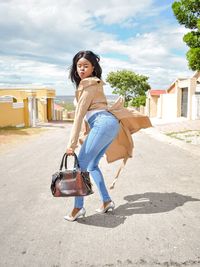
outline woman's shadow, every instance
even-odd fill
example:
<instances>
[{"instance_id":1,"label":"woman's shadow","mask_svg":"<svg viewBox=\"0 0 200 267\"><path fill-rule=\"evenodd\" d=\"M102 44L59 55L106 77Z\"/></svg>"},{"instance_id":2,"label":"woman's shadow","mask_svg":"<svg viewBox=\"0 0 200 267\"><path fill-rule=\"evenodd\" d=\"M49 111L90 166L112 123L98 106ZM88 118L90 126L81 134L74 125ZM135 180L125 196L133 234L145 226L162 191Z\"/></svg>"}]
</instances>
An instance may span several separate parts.
<instances>
[{"instance_id":1,"label":"woman's shadow","mask_svg":"<svg viewBox=\"0 0 200 267\"><path fill-rule=\"evenodd\" d=\"M176 208L176 207L183 206L186 202L191 201L200 201L200 199L193 198L189 196L182 195L174 192L170 193L149 192L142 194L129 195L123 198L128 202L119 206L115 209L113 214L109 212L105 214L95 214L87 217L83 219L78 219L77 222L79 223L96 226L100 227L113 228L118 226L124 223L127 217L136 214L146 214L161 213L170 211Z\"/></svg>"}]
</instances>

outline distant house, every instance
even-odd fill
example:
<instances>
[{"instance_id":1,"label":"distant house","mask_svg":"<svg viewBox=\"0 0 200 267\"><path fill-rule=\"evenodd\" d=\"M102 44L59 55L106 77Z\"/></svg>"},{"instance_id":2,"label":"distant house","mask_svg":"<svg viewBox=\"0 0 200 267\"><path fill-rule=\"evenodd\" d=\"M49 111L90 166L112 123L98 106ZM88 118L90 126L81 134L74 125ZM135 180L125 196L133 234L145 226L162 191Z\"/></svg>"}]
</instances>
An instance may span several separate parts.
<instances>
[{"instance_id":1,"label":"distant house","mask_svg":"<svg viewBox=\"0 0 200 267\"><path fill-rule=\"evenodd\" d=\"M70 111L69 111L60 105L55 103L54 104L54 120L70 121L73 121L74 120L75 112L74 110Z\"/></svg>"},{"instance_id":2,"label":"distant house","mask_svg":"<svg viewBox=\"0 0 200 267\"><path fill-rule=\"evenodd\" d=\"M200 119L200 72L196 72L191 78L179 78L174 81L163 93L160 93L160 90L150 90L147 95L147 99L146 110L148 116L166 119L174 119L180 117L184 117L190 120Z\"/></svg>"},{"instance_id":3,"label":"distant house","mask_svg":"<svg viewBox=\"0 0 200 267\"><path fill-rule=\"evenodd\" d=\"M54 103L54 119L57 120L63 120L64 115L66 112L65 113L65 108L61 106L58 104Z\"/></svg>"},{"instance_id":4,"label":"distant house","mask_svg":"<svg viewBox=\"0 0 200 267\"><path fill-rule=\"evenodd\" d=\"M148 116L153 117L157 117L159 113L160 107L160 97L162 94L166 94L166 90L160 90L152 89L148 91L147 96L146 106L146 110L148 114Z\"/></svg>"},{"instance_id":5,"label":"distant house","mask_svg":"<svg viewBox=\"0 0 200 267\"><path fill-rule=\"evenodd\" d=\"M34 126L39 122L44 122L51 121L54 117L54 107L55 89L8 89L0 89L0 127L11 126L21 127L25 126L29 127Z\"/></svg>"},{"instance_id":6,"label":"distant house","mask_svg":"<svg viewBox=\"0 0 200 267\"><path fill-rule=\"evenodd\" d=\"M171 85L167 90L167 91L169 95L173 95L174 101L175 101L174 106L173 116L176 117L185 117L185 118L194 120L196 119L200 119L200 72L196 72L191 78L179 79L178 79L171 84Z\"/></svg>"},{"instance_id":7,"label":"distant house","mask_svg":"<svg viewBox=\"0 0 200 267\"><path fill-rule=\"evenodd\" d=\"M54 104L54 110L62 111L66 109L65 108L55 103Z\"/></svg>"}]
</instances>

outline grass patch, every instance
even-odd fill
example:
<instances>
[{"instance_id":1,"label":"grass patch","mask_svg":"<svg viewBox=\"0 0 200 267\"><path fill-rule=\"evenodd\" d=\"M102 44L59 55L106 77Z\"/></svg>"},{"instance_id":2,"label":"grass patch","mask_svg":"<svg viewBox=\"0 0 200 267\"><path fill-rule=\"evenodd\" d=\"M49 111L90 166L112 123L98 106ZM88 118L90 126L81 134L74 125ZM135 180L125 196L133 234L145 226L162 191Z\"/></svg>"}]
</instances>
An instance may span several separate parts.
<instances>
[{"instance_id":1,"label":"grass patch","mask_svg":"<svg viewBox=\"0 0 200 267\"><path fill-rule=\"evenodd\" d=\"M171 136L179 134L184 134L186 136L185 134L188 133L189 135L187 136L194 136L194 134L195 132L195 135L200 136L200 130L186 130L184 131L176 132L172 132L166 133L166 135Z\"/></svg>"},{"instance_id":2,"label":"grass patch","mask_svg":"<svg viewBox=\"0 0 200 267\"><path fill-rule=\"evenodd\" d=\"M187 143L200 143L200 130L185 130L187 131L175 132L166 133L167 136L183 141L185 141Z\"/></svg>"},{"instance_id":3,"label":"grass patch","mask_svg":"<svg viewBox=\"0 0 200 267\"><path fill-rule=\"evenodd\" d=\"M169 132L171 133L166 133L167 136L178 139L179 140L185 140L180 137L178 136L177 135L184 132Z\"/></svg>"},{"instance_id":4,"label":"grass patch","mask_svg":"<svg viewBox=\"0 0 200 267\"><path fill-rule=\"evenodd\" d=\"M177 132L172 132L166 133L166 135L171 136L178 134L182 134L187 133L191 131L194 131L192 130L187 130L183 131Z\"/></svg>"}]
</instances>

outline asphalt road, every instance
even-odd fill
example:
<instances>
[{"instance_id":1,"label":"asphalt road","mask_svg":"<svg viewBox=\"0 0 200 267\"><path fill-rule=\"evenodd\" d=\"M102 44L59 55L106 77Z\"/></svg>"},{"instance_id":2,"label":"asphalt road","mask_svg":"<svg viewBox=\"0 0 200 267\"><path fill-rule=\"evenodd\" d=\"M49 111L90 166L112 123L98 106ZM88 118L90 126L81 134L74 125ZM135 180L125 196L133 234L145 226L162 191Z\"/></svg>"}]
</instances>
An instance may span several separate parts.
<instances>
[{"instance_id":1,"label":"asphalt road","mask_svg":"<svg viewBox=\"0 0 200 267\"><path fill-rule=\"evenodd\" d=\"M50 189L51 175L58 169L62 155L65 150L71 126L70 124L52 124L46 132L25 142L14 146L0 154L0 208L1 212L0 221L0 267L8 266L75 267L83 266L92 267L133 266L152 267L162 266L167 267L176 266L200 267L200 158L196 155L164 141L158 140L144 132L140 132L134 135L135 146L134 157L129 160L118 181L114 190L109 191L116 204L115 214L110 213L103 215L96 214L94 210L101 205L96 187L94 194L85 198L86 218L72 223L64 220L63 216L71 211L73 204L73 198L54 198L51 194ZM100 164L103 171L107 185L111 184L112 180L120 161L108 165L103 158Z\"/></svg>"}]
</instances>

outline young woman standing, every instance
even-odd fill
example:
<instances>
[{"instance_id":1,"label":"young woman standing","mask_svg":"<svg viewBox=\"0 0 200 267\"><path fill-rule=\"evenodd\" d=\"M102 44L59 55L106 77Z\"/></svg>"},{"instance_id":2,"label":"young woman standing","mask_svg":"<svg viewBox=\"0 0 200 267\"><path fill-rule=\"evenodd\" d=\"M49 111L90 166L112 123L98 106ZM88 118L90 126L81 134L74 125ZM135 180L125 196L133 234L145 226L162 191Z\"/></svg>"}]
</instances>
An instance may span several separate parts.
<instances>
[{"instance_id":1,"label":"young woman standing","mask_svg":"<svg viewBox=\"0 0 200 267\"><path fill-rule=\"evenodd\" d=\"M89 171L98 189L103 203L102 207L96 210L98 213L105 213L110 209L114 209L115 205L110 196L106 187L102 173L98 166L100 160L106 150L118 133L119 129L119 121L114 115L107 111L107 101L103 91L103 82L101 79L102 70L99 64L99 57L91 51L81 51L74 56L70 74L72 82L74 82L77 88L76 95L77 103L74 121L68 146L66 152L69 155L73 155L75 149L77 145L83 119L87 121L90 127L90 132L86 139L82 145L78 157L80 169ZM85 216L86 211L83 206L84 202L83 197L75 197L74 209L72 210L71 214L64 217L66 220L73 221L81 216Z\"/></svg>"},{"instance_id":2,"label":"young woman standing","mask_svg":"<svg viewBox=\"0 0 200 267\"><path fill-rule=\"evenodd\" d=\"M106 153L108 163L122 158L124 165L128 158L132 157L133 143L131 135L142 128L152 127L151 123L148 117L132 109L130 110L124 107L120 97L112 107L108 107L106 97L103 90L104 83L101 79L102 70L99 64L100 58L91 51L79 51L74 57L70 72L71 81L76 84L76 92L75 92L77 104L76 108L74 121L66 152L69 155L73 155L78 143L82 124L84 122L89 129L87 137L82 145L78 157L80 169L89 171L99 191L102 202L102 206L96 210L99 213L104 213L115 208L115 204L111 198L106 187L102 173L98 166L101 157ZM65 216L64 218L69 221L74 221L81 216L85 216L86 211L84 207L84 201L83 197L75 197L74 207L71 214ZM115 181L114 179L113 186L114 186Z\"/></svg>"}]
</instances>

